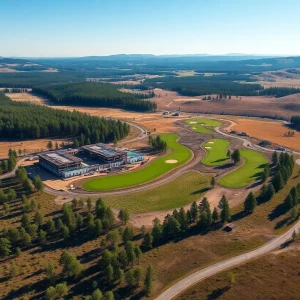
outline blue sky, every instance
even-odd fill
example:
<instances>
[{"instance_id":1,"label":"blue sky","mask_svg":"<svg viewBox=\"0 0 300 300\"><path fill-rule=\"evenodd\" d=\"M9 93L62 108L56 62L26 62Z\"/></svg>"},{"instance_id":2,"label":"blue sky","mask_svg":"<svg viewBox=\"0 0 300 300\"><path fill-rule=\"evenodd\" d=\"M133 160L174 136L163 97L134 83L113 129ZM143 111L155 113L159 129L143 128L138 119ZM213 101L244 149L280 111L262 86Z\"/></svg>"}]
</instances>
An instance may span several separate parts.
<instances>
[{"instance_id":1,"label":"blue sky","mask_svg":"<svg viewBox=\"0 0 300 300\"><path fill-rule=\"evenodd\" d=\"M294 0L0 0L0 56L38 56L42 57L57 56L72 56L105 55L123 53L182 54L208 53L213 54L236 53L269 54L281 54L300 55L300 40L299 36L300 24L300 0Z\"/></svg>"}]
</instances>

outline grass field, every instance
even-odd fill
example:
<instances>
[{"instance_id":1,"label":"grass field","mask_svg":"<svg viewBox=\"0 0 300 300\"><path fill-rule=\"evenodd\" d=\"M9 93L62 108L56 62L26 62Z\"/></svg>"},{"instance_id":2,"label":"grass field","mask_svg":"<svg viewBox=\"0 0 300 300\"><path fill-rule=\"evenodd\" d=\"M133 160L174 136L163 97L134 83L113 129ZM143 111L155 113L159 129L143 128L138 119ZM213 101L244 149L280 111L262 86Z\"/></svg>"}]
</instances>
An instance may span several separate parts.
<instances>
[{"instance_id":1,"label":"grass field","mask_svg":"<svg viewBox=\"0 0 300 300\"><path fill-rule=\"evenodd\" d=\"M300 258L298 249L285 250L280 253L271 253L260 258L238 267L231 270L234 274L236 283L229 286L228 271L223 272L200 282L175 298L175 299L180 300L205 299L245 299L299 299L300 289L299 270ZM299 248L299 243L296 244Z\"/></svg>"},{"instance_id":2,"label":"grass field","mask_svg":"<svg viewBox=\"0 0 300 300\"><path fill-rule=\"evenodd\" d=\"M144 212L173 209L184 206L198 199L206 190L209 185L210 180L210 176L206 175L202 175L197 172L191 171L168 183L153 189L145 191L134 193L124 196L112 196L104 197L105 202L112 207L117 208L127 208L130 213Z\"/></svg>"},{"instance_id":3,"label":"grass field","mask_svg":"<svg viewBox=\"0 0 300 300\"><path fill-rule=\"evenodd\" d=\"M172 152L159 158L155 160L146 167L136 171L115 175L99 177L88 181L83 184L83 188L86 190L95 191L114 190L112 189L124 188L144 183L148 181L152 180L181 165L187 162L191 158L192 154L190 150L186 147L178 143L177 140L180 137L176 134L161 134L162 139L166 141L168 145L168 147ZM177 160L178 162L174 164L169 164L165 162L167 160Z\"/></svg>"},{"instance_id":4,"label":"grass field","mask_svg":"<svg viewBox=\"0 0 300 300\"><path fill-rule=\"evenodd\" d=\"M231 143L227 140L223 139L212 139L202 146L205 150L206 154L202 160L202 163L206 165L213 166L218 166L222 165L226 163L228 159L227 154L228 148L230 144Z\"/></svg>"},{"instance_id":5,"label":"grass field","mask_svg":"<svg viewBox=\"0 0 300 300\"><path fill-rule=\"evenodd\" d=\"M222 123L216 120L208 119L198 119L195 118L191 119L185 120L185 123L189 125L191 128L197 132L209 134L213 134L213 130L205 127L217 127L222 125Z\"/></svg>"},{"instance_id":6,"label":"grass field","mask_svg":"<svg viewBox=\"0 0 300 300\"><path fill-rule=\"evenodd\" d=\"M243 187L256 180L260 174L264 167L264 166L268 161L264 155L256 151L247 149L241 149L240 151L242 156L244 160L244 164L232 172L226 175L220 179L219 184L226 187L237 188Z\"/></svg>"}]
</instances>

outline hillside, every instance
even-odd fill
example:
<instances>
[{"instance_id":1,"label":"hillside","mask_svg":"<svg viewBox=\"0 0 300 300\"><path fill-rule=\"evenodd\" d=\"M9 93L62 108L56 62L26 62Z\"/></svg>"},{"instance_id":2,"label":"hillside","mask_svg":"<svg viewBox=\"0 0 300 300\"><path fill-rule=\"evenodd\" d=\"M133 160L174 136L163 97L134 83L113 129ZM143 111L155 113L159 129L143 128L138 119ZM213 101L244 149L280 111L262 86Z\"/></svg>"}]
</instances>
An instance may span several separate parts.
<instances>
[{"instance_id":1,"label":"hillside","mask_svg":"<svg viewBox=\"0 0 300 300\"><path fill-rule=\"evenodd\" d=\"M149 95L125 93L119 91L114 85L106 83L81 82L77 83L57 84L44 86L34 87L32 91L37 94L48 97L53 101L59 104L74 105L80 105L98 107L113 107L141 111L148 111L156 108L156 104L141 99L149 97Z\"/></svg>"}]
</instances>

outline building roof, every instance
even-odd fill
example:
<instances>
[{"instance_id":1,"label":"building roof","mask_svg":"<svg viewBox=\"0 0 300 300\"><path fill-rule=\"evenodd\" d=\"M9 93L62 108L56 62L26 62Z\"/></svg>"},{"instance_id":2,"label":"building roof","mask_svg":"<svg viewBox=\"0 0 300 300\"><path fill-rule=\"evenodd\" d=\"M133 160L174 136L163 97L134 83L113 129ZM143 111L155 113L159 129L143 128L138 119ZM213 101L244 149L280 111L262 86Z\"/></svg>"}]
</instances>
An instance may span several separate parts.
<instances>
[{"instance_id":1,"label":"building roof","mask_svg":"<svg viewBox=\"0 0 300 300\"><path fill-rule=\"evenodd\" d=\"M127 153L117 148L111 147L104 144L98 143L99 144L88 145L81 147L95 154L99 154L103 156L108 158L117 156L118 155L123 155Z\"/></svg>"},{"instance_id":2,"label":"building roof","mask_svg":"<svg viewBox=\"0 0 300 300\"><path fill-rule=\"evenodd\" d=\"M82 161L81 159L74 156L63 151L48 151L50 152L46 152L38 154L38 156L42 158L59 167L65 165L76 163L81 163Z\"/></svg>"}]
</instances>

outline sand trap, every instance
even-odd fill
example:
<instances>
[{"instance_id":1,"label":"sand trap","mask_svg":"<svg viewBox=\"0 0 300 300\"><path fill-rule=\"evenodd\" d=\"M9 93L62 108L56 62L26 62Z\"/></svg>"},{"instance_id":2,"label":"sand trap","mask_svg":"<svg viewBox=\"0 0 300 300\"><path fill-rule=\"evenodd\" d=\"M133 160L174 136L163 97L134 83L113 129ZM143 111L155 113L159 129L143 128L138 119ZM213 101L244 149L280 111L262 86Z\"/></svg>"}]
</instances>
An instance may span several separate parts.
<instances>
[{"instance_id":1,"label":"sand trap","mask_svg":"<svg viewBox=\"0 0 300 300\"><path fill-rule=\"evenodd\" d=\"M203 126L205 126L205 124L203 123L200 124Z\"/></svg>"},{"instance_id":2,"label":"sand trap","mask_svg":"<svg viewBox=\"0 0 300 300\"><path fill-rule=\"evenodd\" d=\"M211 147L206 146L205 149L211 149Z\"/></svg>"},{"instance_id":3,"label":"sand trap","mask_svg":"<svg viewBox=\"0 0 300 300\"><path fill-rule=\"evenodd\" d=\"M165 163L172 164L178 163L178 160L170 159L172 160L166 160Z\"/></svg>"},{"instance_id":4,"label":"sand trap","mask_svg":"<svg viewBox=\"0 0 300 300\"><path fill-rule=\"evenodd\" d=\"M189 124L196 124L198 123L194 121L190 121L192 122L189 122Z\"/></svg>"},{"instance_id":5,"label":"sand trap","mask_svg":"<svg viewBox=\"0 0 300 300\"><path fill-rule=\"evenodd\" d=\"M208 142L208 144L215 144L213 143L215 142L212 141Z\"/></svg>"},{"instance_id":6,"label":"sand trap","mask_svg":"<svg viewBox=\"0 0 300 300\"><path fill-rule=\"evenodd\" d=\"M300 165L300 159L297 159L296 162L296 164Z\"/></svg>"}]
</instances>

